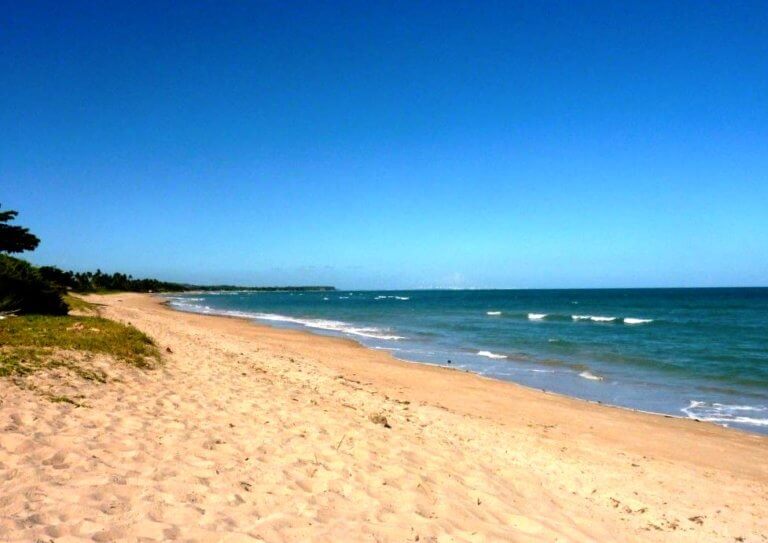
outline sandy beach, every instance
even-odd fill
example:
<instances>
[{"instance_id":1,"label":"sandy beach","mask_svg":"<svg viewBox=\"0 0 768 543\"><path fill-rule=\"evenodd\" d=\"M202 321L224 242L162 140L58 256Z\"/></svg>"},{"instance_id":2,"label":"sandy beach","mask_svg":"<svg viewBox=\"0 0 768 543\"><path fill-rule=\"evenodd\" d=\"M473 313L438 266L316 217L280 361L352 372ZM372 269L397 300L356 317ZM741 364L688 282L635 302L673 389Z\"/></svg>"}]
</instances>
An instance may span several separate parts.
<instances>
[{"instance_id":1,"label":"sandy beach","mask_svg":"<svg viewBox=\"0 0 768 543\"><path fill-rule=\"evenodd\" d=\"M102 305L102 316L131 324L153 337L163 352L163 366L149 371L94 358L110 377L105 385L62 374L36 377L80 392L86 399L84 408L52 401L0 379L0 541L393 541L712 541L768 542L768 438L693 421L639 413L584 402L452 370L398 361L384 352L366 349L351 341L256 325L242 320L173 312L149 294L89 295L88 300Z\"/></svg>"}]
</instances>

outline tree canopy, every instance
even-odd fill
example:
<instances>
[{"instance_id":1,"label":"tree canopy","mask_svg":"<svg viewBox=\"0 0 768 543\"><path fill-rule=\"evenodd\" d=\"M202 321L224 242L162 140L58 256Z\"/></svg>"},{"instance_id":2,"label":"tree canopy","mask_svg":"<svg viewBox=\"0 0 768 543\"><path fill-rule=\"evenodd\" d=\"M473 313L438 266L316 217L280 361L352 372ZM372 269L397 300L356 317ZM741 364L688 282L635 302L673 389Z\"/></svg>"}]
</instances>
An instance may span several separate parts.
<instances>
[{"instance_id":1,"label":"tree canopy","mask_svg":"<svg viewBox=\"0 0 768 543\"><path fill-rule=\"evenodd\" d=\"M6 211L0 211L0 252L13 253L18 253L35 249L39 245L40 241L36 236L30 233L28 229L20 226L7 224L16 218L19 212L12 210Z\"/></svg>"}]
</instances>

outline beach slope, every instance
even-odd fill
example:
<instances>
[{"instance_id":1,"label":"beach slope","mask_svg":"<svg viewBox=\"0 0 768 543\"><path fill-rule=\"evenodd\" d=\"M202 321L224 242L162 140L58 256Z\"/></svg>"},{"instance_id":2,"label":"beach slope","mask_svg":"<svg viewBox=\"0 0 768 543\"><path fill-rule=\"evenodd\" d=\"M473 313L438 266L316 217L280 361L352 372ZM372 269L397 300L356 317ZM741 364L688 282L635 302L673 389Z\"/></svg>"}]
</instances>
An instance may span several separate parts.
<instances>
[{"instance_id":1,"label":"beach slope","mask_svg":"<svg viewBox=\"0 0 768 543\"><path fill-rule=\"evenodd\" d=\"M755 541L768 541L768 438L706 424L601 406L445 369L402 362L349 341L251 324L241 320L173 312L148 294L90 296L107 318L130 323L154 338L163 353L163 366L148 370L117 364L105 368L108 382L72 381L88 405L61 404L0 379L0 541L397 541Z\"/></svg>"}]
</instances>

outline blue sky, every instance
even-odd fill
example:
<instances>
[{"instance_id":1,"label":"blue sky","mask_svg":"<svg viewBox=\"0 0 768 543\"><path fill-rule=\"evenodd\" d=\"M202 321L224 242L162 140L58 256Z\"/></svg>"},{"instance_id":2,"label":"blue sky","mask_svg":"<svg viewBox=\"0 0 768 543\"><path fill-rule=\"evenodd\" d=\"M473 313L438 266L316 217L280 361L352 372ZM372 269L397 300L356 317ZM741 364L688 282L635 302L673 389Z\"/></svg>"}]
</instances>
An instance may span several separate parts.
<instances>
[{"instance_id":1,"label":"blue sky","mask_svg":"<svg viewBox=\"0 0 768 543\"><path fill-rule=\"evenodd\" d=\"M20 219L44 240L30 261L81 270L98 268L180 281L260 284L323 283L348 288L706 286L768 285L768 4L764 2L168 2L1 2L0 16L0 204L21 211Z\"/></svg>"}]
</instances>

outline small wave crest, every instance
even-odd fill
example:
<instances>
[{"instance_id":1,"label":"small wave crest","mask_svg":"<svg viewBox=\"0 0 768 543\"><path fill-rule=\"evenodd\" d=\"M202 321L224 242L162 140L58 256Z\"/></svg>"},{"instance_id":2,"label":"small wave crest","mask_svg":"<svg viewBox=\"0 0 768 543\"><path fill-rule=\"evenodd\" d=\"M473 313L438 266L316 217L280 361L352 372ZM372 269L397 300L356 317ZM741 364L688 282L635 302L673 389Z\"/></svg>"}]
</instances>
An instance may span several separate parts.
<instances>
[{"instance_id":1,"label":"small wave crest","mask_svg":"<svg viewBox=\"0 0 768 543\"><path fill-rule=\"evenodd\" d=\"M603 323L611 322L615 322L617 319L617 317L604 316L584 315L572 315L571 318L575 321L579 321L588 320L594 322L605 322Z\"/></svg>"},{"instance_id":2,"label":"small wave crest","mask_svg":"<svg viewBox=\"0 0 768 543\"><path fill-rule=\"evenodd\" d=\"M480 356L493 359L506 359L507 357L506 355L498 354L488 351L484 350L478 352L476 356Z\"/></svg>"},{"instance_id":3,"label":"small wave crest","mask_svg":"<svg viewBox=\"0 0 768 543\"><path fill-rule=\"evenodd\" d=\"M383 295L379 295L374 298L374 300L394 299L395 300L405 301L410 300L410 297L405 296Z\"/></svg>"},{"instance_id":4,"label":"small wave crest","mask_svg":"<svg viewBox=\"0 0 768 543\"><path fill-rule=\"evenodd\" d=\"M602 376L596 375L588 371L584 371L580 373L579 372L579 377L581 377L588 380L599 381L603 381L604 379Z\"/></svg>"},{"instance_id":5,"label":"small wave crest","mask_svg":"<svg viewBox=\"0 0 768 543\"><path fill-rule=\"evenodd\" d=\"M733 405L692 400L689 405L681 410L687 416L692 419L723 424L723 425L734 424L739 424L757 426L768 426L768 406L757 406Z\"/></svg>"},{"instance_id":6,"label":"small wave crest","mask_svg":"<svg viewBox=\"0 0 768 543\"><path fill-rule=\"evenodd\" d=\"M649 319L630 317L623 317L625 318L609 316L585 315L571 315L571 319L575 321L586 321L586 320L599 323L610 323L621 322L628 325L636 325L654 322L654 319Z\"/></svg>"},{"instance_id":7,"label":"small wave crest","mask_svg":"<svg viewBox=\"0 0 768 543\"><path fill-rule=\"evenodd\" d=\"M624 324L630 324L628 325L644 324L653 322L653 319L647 319L635 318L627 317L623 319Z\"/></svg>"},{"instance_id":8,"label":"small wave crest","mask_svg":"<svg viewBox=\"0 0 768 543\"><path fill-rule=\"evenodd\" d=\"M609 316L585 314L572 314L528 312L526 313L515 313L511 315L515 318L526 318L531 321L552 321L556 322L569 321L577 322L588 321L598 323L623 323L629 325L636 325L654 322L653 319L630 317ZM498 316L503 315L501 311L494 310L492 311L486 311L486 315L491 316Z\"/></svg>"}]
</instances>

